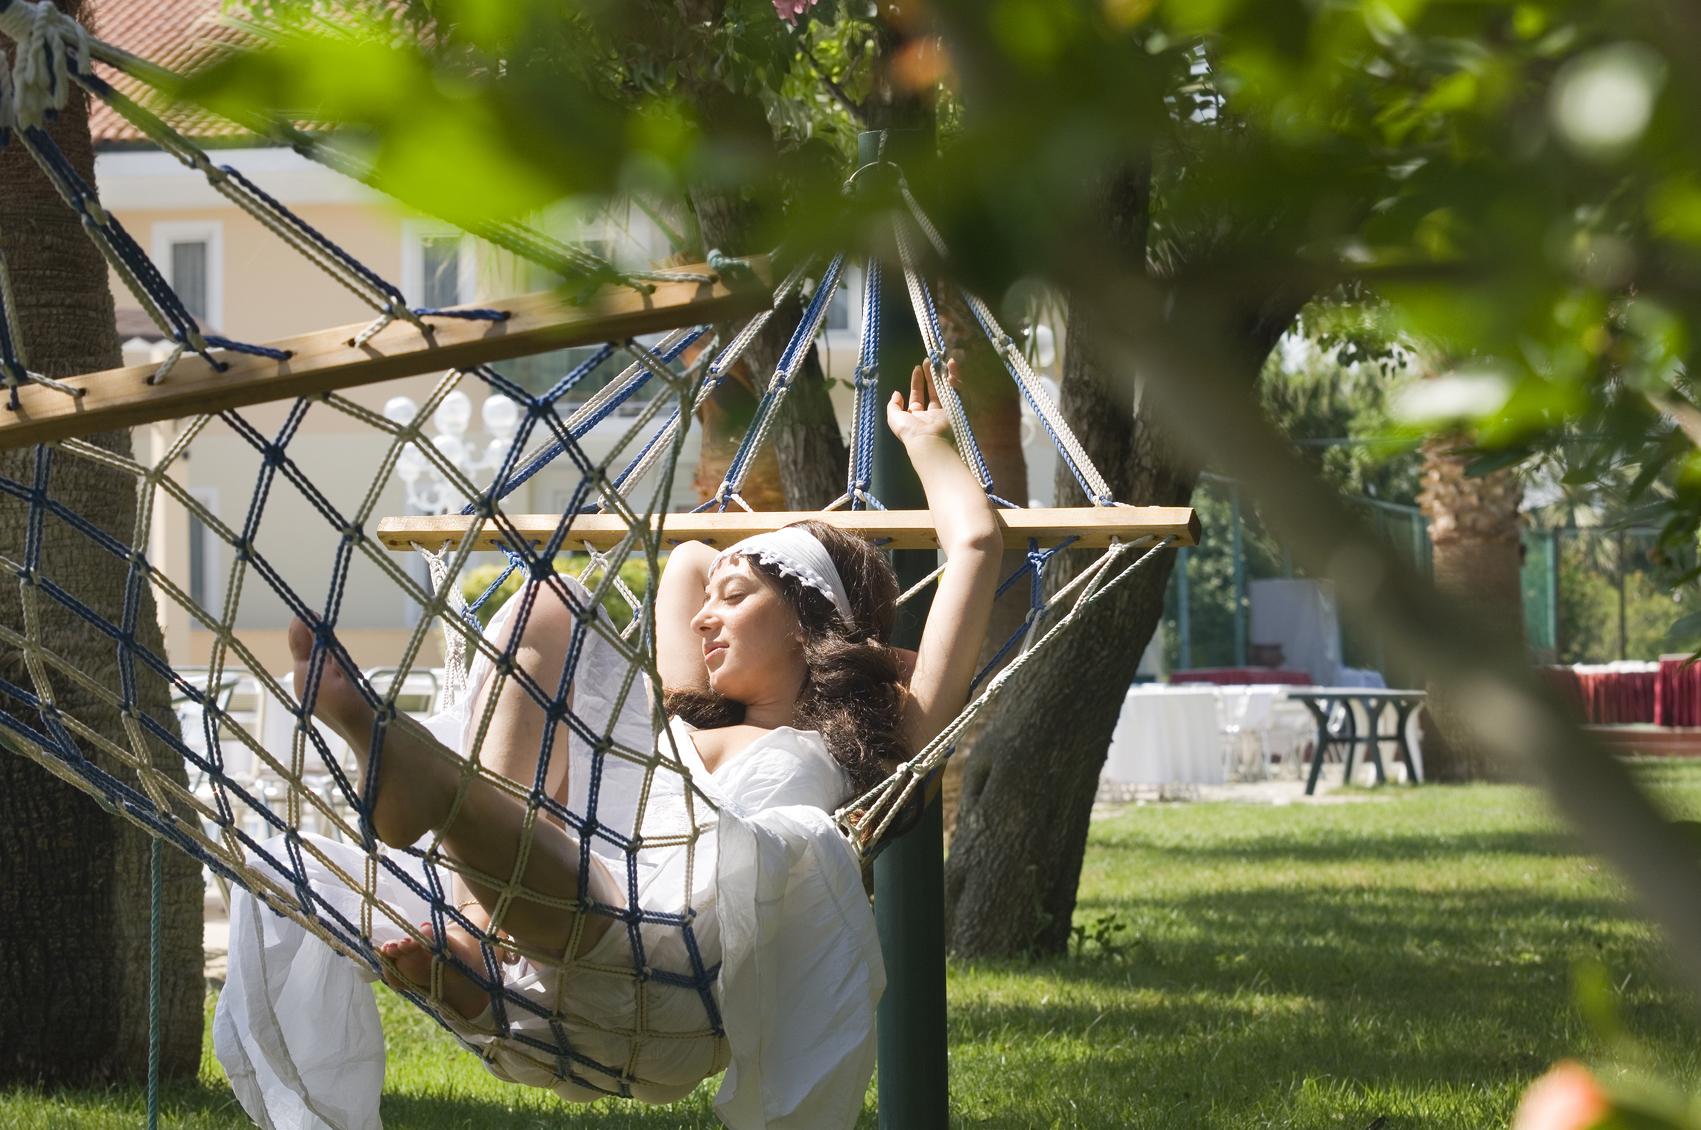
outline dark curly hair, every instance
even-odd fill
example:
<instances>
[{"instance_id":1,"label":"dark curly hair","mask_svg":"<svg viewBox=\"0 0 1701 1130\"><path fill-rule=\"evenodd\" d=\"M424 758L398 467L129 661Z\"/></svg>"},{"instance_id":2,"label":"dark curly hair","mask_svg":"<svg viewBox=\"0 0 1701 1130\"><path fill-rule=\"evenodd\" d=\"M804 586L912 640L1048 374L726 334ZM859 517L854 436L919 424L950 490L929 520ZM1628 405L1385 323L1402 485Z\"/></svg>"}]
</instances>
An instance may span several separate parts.
<instances>
[{"instance_id":1,"label":"dark curly hair","mask_svg":"<svg viewBox=\"0 0 1701 1130\"><path fill-rule=\"evenodd\" d=\"M886 555L861 538L814 519L793 524L819 539L840 574L852 613L852 623L846 624L827 596L753 557L749 564L775 583L798 616L803 632L803 651L807 674L793 717L798 728L820 731L831 754L847 772L858 795L884 778L888 765L910 756L900 731L905 696L898 653L887 644L896 618L898 581ZM743 721L745 705L705 689L670 689L664 693L664 709L698 728L718 728Z\"/></svg>"}]
</instances>

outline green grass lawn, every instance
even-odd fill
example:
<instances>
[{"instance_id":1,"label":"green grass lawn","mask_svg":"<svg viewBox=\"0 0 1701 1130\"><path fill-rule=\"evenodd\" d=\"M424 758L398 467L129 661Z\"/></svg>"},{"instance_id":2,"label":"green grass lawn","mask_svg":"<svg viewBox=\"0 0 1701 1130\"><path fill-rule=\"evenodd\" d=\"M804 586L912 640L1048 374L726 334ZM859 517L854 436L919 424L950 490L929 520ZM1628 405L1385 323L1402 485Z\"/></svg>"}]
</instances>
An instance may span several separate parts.
<instances>
[{"instance_id":1,"label":"green grass lawn","mask_svg":"<svg viewBox=\"0 0 1701 1130\"><path fill-rule=\"evenodd\" d=\"M1602 1052L1572 1003L1571 972L1579 960L1597 960L1609 970L1624 1020L1646 1046L1650 1066L1690 1088L1698 1087L1701 1030L1662 968L1648 929L1626 915L1617 881L1581 854L1534 793L1518 787L1429 788L1362 793L1363 803L1277 807L1225 804L1164 805L1129 809L1094 823L1076 922L1100 937L1066 959L1024 964L953 963L950 972L953 1125L983 1127L1367 1127L1381 1116L1387 1129L1504 1126L1525 1083L1558 1057ZM388 1127L713 1127L711 1084L673 1108L567 1107L548 1094L499 1084L420 1016L383 997L392 1058L384 1114ZM102 1094L0 1093L0 1127L133 1127L141 1124L142 1094L131 1090ZM166 1125L201 1128L246 1126L209 1051L199 1085L172 1087L165 1097ZM1675 814L1701 817L1701 765L1642 765L1637 772ZM872 1087L863 1125L875 1126Z\"/></svg>"}]
</instances>

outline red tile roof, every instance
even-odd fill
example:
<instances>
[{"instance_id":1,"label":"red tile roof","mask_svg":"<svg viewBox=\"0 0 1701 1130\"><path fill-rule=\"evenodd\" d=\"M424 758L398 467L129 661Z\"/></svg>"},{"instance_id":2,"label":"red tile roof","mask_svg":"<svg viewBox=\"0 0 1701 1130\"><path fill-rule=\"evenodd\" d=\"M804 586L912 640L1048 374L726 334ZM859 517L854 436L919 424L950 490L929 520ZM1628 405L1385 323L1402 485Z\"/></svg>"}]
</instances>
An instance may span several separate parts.
<instances>
[{"instance_id":1,"label":"red tile roof","mask_svg":"<svg viewBox=\"0 0 1701 1130\"><path fill-rule=\"evenodd\" d=\"M221 20L221 0L95 0L89 5L91 30L102 40L160 66L179 71L190 70L209 55L246 40L245 33ZM102 66L103 76L122 92L147 104L183 133L195 138L236 140L250 135L243 128L208 113L161 105L148 99L149 87ZM90 127L97 148L147 144L146 136L109 105L97 99L91 103Z\"/></svg>"}]
</instances>

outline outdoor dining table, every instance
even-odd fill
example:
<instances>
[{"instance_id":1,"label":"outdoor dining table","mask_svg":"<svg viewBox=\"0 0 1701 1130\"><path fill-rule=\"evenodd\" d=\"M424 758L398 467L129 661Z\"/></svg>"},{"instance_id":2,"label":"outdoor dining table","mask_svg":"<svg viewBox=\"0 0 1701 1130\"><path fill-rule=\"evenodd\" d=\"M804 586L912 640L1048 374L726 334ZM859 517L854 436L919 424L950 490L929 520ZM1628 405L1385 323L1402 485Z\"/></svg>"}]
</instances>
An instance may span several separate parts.
<instances>
[{"instance_id":1,"label":"outdoor dining table","mask_svg":"<svg viewBox=\"0 0 1701 1130\"><path fill-rule=\"evenodd\" d=\"M1225 782L1225 761L1220 719L1219 690L1213 686L1174 686L1144 683L1128 690L1112 737L1101 779L1114 787L1191 788Z\"/></svg>"},{"instance_id":2,"label":"outdoor dining table","mask_svg":"<svg viewBox=\"0 0 1701 1130\"><path fill-rule=\"evenodd\" d=\"M1375 688L1312 687L1291 689L1286 696L1306 706L1316 722L1317 732L1311 768L1305 791L1308 796L1314 794L1326 750L1332 745L1344 746L1345 755L1345 780L1351 780L1355 747L1362 742L1366 747L1366 757L1374 767L1378 784L1385 783L1387 776L1380 752L1380 743L1393 740L1399 756L1406 765L1409 784L1419 784L1421 775L1407 737L1407 724L1412 714L1425 700L1424 691ZM1381 719L1390 706L1394 712L1393 732L1382 732ZM1360 735L1355 705L1362 709L1366 718L1366 732Z\"/></svg>"}]
</instances>

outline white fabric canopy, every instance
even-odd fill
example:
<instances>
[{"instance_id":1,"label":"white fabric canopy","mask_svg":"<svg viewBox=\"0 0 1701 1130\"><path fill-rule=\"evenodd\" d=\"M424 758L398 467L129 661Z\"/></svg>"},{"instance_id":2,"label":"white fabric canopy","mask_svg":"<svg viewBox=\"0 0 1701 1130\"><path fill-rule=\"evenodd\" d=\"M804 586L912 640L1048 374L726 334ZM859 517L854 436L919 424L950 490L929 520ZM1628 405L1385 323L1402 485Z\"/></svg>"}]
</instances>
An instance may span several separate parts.
<instances>
[{"instance_id":1,"label":"white fabric canopy","mask_svg":"<svg viewBox=\"0 0 1701 1130\"><path fill-rule=\"evenodd\" d=\"M1335 683L1341 663L1340 630L1333 587L1329 582L1300 578L1275 578L1250 581L1247 586L1250 608L1249 639L1256 644L1280 644L1283 668L1307 672L1316 683Z\"/></svg>"}]
</instances>

